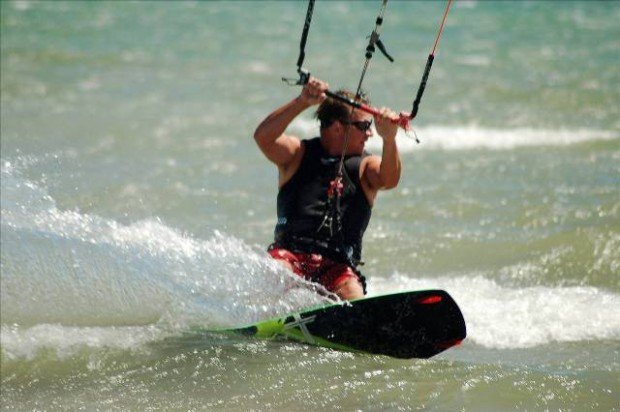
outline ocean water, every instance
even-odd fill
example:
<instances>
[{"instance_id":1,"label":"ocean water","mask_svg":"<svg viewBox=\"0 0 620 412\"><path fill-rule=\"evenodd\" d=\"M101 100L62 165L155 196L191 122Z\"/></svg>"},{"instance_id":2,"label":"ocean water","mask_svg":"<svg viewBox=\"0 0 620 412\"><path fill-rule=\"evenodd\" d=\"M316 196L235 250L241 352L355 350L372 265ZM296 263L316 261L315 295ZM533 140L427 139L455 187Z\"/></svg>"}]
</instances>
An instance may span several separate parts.
<instances>
[{"instance_id":1,"label":"ocean water","mask_svg":"<svg viewBox=\"0 0 620 412\"><path fill-rule=\"evenodd\" d=\"M452 7L414 128L421 144L402 133L398 137L404 168L399 188L380 194L363 246L370 295L423 288L444 288L458 301L468 325L468 337L461 345L429 360L404 360L341 352L293 343L204 334L196 330L242 324L328 301L265 256L275 221L276 171L257 150L252 138L254 127L274 108L294 97L300 89L284 85L279 78L294 75L306 2L94 2L1 1L1 173L0 404L3 410L550 410L599 411L620 410L620 89L620 2L457 1ZM389 2L381 36L396 61L391 64L378 53L372 59L364 85L375 105L409 110L437 29L445 2ZM307 45L306 68L335 87L355 88L364 62L364 50L381 2L318 2ZM309 111L291 123L289 131L305 138L319 132ZM372 138L367 149L380 155L381 140Z\"/></svg>"}]
</instances>

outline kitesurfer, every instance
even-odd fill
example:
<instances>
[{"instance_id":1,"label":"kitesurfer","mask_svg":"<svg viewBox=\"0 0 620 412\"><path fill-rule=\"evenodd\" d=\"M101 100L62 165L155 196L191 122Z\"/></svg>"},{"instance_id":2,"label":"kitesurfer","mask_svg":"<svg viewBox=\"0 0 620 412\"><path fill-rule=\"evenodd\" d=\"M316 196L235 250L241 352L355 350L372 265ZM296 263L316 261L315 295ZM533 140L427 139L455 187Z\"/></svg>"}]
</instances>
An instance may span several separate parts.
<instances>
[{"instance_id":1,"label":"kitesurfer","mask_svg":"<svg viewBox=\"0 0 620 412\"><path fill-rule=\"evenodd\" d=\"M285 263L292 271L308 280L322 284L329 291L346 300L361 298L366 293L365 280L357 268L361 263L362 238L368 224L378 191L395 188L401 176L401 163L395 138L398 126L395 121L400 116L388 108L382 108L374 116L327 96L328 84L311 76L299 96L273 111L257 127L254 138L263 154L278 167L279 175L279 190L277 198L278 219L275 230L275 241L268 249L271 256ZM320 121L320 137L303 140L286 132L287 128L294 119L307 109L318 104L315 116ZM365 143L373 134L371 126L374 119L376 132L383 140L382 157L371 155L364 150ZM343 90L337 93L369 105L367 98Z\"/></svg>"}]
</instances>

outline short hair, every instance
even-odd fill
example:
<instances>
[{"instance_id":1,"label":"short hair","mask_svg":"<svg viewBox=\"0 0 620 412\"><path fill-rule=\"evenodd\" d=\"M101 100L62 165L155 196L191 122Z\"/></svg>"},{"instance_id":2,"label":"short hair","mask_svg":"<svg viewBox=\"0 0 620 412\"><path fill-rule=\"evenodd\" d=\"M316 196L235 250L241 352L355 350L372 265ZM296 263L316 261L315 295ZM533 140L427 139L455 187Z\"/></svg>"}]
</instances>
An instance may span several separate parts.
<instances>
[{"instance_id":1,"label":"short hair","mask_svg":"<svg viewBox=\"0 0 620 412\"><path fill-rule=\"evenodd\" d=\"M319 106L316 111L314 117L320 121L320 128L324 129L330 126L335 121L346 122L350 121L351 106L331 97L327 97ZM340 89L335 93L350 100L351 100L368 105L370 104L370 100L367 94L363 91L360 92L360 96L356 99L355 93L345 89Z\"/></svg>"}]
</instances>

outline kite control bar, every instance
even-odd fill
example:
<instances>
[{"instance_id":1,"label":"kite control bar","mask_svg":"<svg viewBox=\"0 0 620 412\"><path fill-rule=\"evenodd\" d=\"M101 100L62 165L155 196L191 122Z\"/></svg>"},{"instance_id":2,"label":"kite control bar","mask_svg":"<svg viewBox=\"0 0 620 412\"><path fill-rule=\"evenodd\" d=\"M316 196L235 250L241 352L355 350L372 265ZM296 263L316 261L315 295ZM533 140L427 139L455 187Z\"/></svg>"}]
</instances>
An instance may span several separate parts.
<instances>
[{"instance_id":1,"label":"kite control bar","mask_svg":"<svg viewBox=\"0 0 620 412\"><path fill-rule=\"evenodd\" d=\"M447 15L453 0L448 0L432 50L429 55L425 69L413 103L412 111L407 115L401 113L398 118L391 121L406 131L411 130L410 121L416 117L423 94L425 90L439 40L443 31ZM298 79L283 78L281 79L290 85L305 85L310 80L310 73L302 67L305 56L305 48L312 18L315 0L309 0L308 6L300 43L300 51L297 63L297 69ZM391 61L393 61L392 57L388 54L383 44L379 38L379 29L383 22L383 16L388 0L382 0L382 5L378 16L377 16L375 28L371 34L368 46L366 49L366 60L358 86L356 95L359 95L364 77L376 45L385 56ZM378 109L337 94L327 90L325 92L327 96L373 115L378 115L381 113Z\"/></svg>"},{"instance_id":2,"label":"kite control bar","mask_svg":"<svg viewBox=\"0 0 620 412\"><path fill-rule=\"evenodd\" d=\"M376 108L354 100L343 96L333 92L326 90L325 94L329 97L351 106L355 108L374 115L380 115L380 111ZM398 118L391 121L406 131L410 130L409 120L410 122L410 117L406 115L400 114Z\"/></svg>"},{"instance_id":3,"label":"kite control bar","mask_svg":"<svg viewBox=\"0 0 620 412\"><path fill-rule=\"evenodd\" d=\"M297 69L298 79L282 77L282 80L290 85L304 85L308 83L310 78L310 73L302 67L305 57L305 48L312 18L315 0L309 0L308 6L300 43L300 51L297 63ZM393 61L393 59L388 53L383 43L379 38L379 29L383 21L383 15L388 0L383 0L381 10L376 22L376 26L370 37L369 43L366 52L366 61L358 89L358 93L369 62L376 45L388 60ZM327 90L325 92L327 96L361 110L374 115L379 115L380 111L375 108L337 94ZM406 116L400 115L398 119L393 120L393 123L397 124L406 131L410 130L409 122L412 116Z\"/></svg>"}]
</instances>

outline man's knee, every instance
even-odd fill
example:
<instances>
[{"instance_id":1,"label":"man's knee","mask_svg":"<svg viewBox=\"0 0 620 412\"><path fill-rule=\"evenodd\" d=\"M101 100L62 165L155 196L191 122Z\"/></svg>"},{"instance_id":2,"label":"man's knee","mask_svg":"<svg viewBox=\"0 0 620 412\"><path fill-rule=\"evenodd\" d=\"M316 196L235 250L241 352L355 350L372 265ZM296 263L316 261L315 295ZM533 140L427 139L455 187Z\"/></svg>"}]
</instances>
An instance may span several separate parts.
<instances>
[{"instance_id":1,"label":"man's knee","mask_svg":"<svg viewBox=\"0 0 620 412\"><path fill-rule=\"evenodd\" d=\"M363 287L359 280L356 278L349 277L338 284L333 292L337 295L344 300L349 300L356 299L364 297Z\"/></svg>"}]
</instances>

